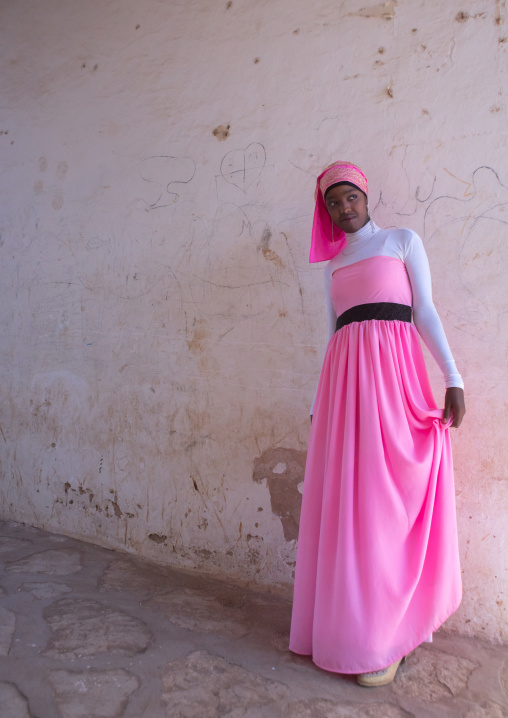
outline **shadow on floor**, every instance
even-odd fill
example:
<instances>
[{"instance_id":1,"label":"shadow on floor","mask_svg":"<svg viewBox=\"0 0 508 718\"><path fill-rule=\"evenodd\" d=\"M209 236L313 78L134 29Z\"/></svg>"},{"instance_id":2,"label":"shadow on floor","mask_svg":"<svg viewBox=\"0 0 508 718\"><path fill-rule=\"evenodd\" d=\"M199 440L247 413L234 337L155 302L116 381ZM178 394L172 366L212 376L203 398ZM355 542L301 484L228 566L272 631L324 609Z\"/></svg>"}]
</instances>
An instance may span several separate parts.
<instances>
[{"instance_id":1,"label":"shadow on floor","mask_svg":"<svg viewBox=\"0 0 508 718\"><path fill-rule=\"evenodd\" d=\"M502 718L508 716L508 647L448 634L437 634L432 645L426 644L413 653L390 686L376 689L359 688L352 676L340 676L317 669L310 659L293 655L287 650L291 605L282 599L162 567L72 539L8 521L0 523L0 718L363 718Z\"/></svg>"}]
</instances>

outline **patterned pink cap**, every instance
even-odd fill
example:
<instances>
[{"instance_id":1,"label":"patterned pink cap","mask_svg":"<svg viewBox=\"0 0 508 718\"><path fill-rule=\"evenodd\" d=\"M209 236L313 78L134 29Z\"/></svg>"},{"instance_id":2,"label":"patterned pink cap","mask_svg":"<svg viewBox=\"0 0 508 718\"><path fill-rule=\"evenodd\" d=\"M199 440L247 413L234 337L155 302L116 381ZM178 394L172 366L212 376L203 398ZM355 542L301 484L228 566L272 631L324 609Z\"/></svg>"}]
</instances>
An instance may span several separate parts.
<instances>
[{"instance_id":1,"label":"patterned pink cap","mask_svg":"<svg viewBox=\"0 0 508 718\"><path fill-rule=\"evenodd\" d=\"M319 185L323 198L327 189L331 186L340 182L346 182L356 186L368 196L368 186L366 177L362 171L354 164L347 162L336 162L325 169L320 176L319 181Z\"/></svg>"}]
</instances>

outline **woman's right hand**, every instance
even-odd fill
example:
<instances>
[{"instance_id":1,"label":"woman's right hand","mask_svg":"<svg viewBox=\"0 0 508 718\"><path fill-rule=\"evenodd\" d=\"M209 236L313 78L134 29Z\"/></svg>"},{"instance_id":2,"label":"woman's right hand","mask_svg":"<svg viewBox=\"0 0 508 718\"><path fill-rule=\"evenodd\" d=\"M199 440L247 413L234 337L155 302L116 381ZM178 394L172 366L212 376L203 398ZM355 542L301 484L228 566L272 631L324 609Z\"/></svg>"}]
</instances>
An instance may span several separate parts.
<instances>
[{"instance_id":1,"label":"woman's right hand","mask_svg":"<svg viewBox=\"0 0 508 718\"><path fill-rule=\"evenodd\" d=\"M462 421L466 411L465 407L464 390L458 387L450 387L446 389L445 398L445 405L442 419L442 423L447 423L451 416L453 420L450 426L454 428L458 428Z\"/></svg>"}]
</instances>

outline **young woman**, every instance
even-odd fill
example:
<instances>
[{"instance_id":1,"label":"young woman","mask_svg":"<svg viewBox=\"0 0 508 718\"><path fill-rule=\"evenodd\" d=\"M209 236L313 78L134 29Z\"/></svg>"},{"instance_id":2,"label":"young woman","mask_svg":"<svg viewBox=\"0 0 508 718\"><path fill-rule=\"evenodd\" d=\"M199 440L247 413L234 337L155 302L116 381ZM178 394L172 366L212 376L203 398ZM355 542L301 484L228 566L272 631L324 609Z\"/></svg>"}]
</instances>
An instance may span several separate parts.
<instances>
[{"instance_id":1,"label":"young woman","mask_svg":"<svg viewBox=\"0 0 508 718\"><path fill-rule=\"evenodd\" d=\"M315 398L305 477L297 559L290 650L310 656L319 667L339 673L357 674L360 685L383 685L392 681L403 657L430 636L457 608L462 597L456 526L453 470L448 427L459 427L465 411L462 383L433 303L429 265L420 237L409 229L380 229L369 217L367 179L360 169L351 163L336 162L318 176L310 262L329 260L324 270L330 337ZM438 409L431 392L418 335L422 338L445 375L445 411Z\"/></svg>"}]
</instances>

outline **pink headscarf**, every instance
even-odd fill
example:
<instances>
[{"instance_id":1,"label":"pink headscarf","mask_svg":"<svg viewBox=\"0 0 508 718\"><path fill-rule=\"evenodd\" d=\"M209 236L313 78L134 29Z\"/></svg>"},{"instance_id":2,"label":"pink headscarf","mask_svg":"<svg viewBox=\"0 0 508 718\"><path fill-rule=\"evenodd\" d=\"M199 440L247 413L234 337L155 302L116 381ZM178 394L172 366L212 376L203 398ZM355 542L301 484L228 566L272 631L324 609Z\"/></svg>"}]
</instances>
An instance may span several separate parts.
<instances>
[{"instance_id":1,"label":"pink headscarf","mask_svg":"<svg viewBox=\"0 0 508 718\"><path fill-rule=\"evenodd\" d=\"M324 196L329 187L340 182L346 182L357 187L368 196L368 190L367 179L361 170L352 163L338 161L327 167L317 178L315 196L316 201L312 231L311 246L309 262L314 263L331 259L344 249L347 243L345 233L333 224L325 205Z\"/></svg>"}]
</instances>

